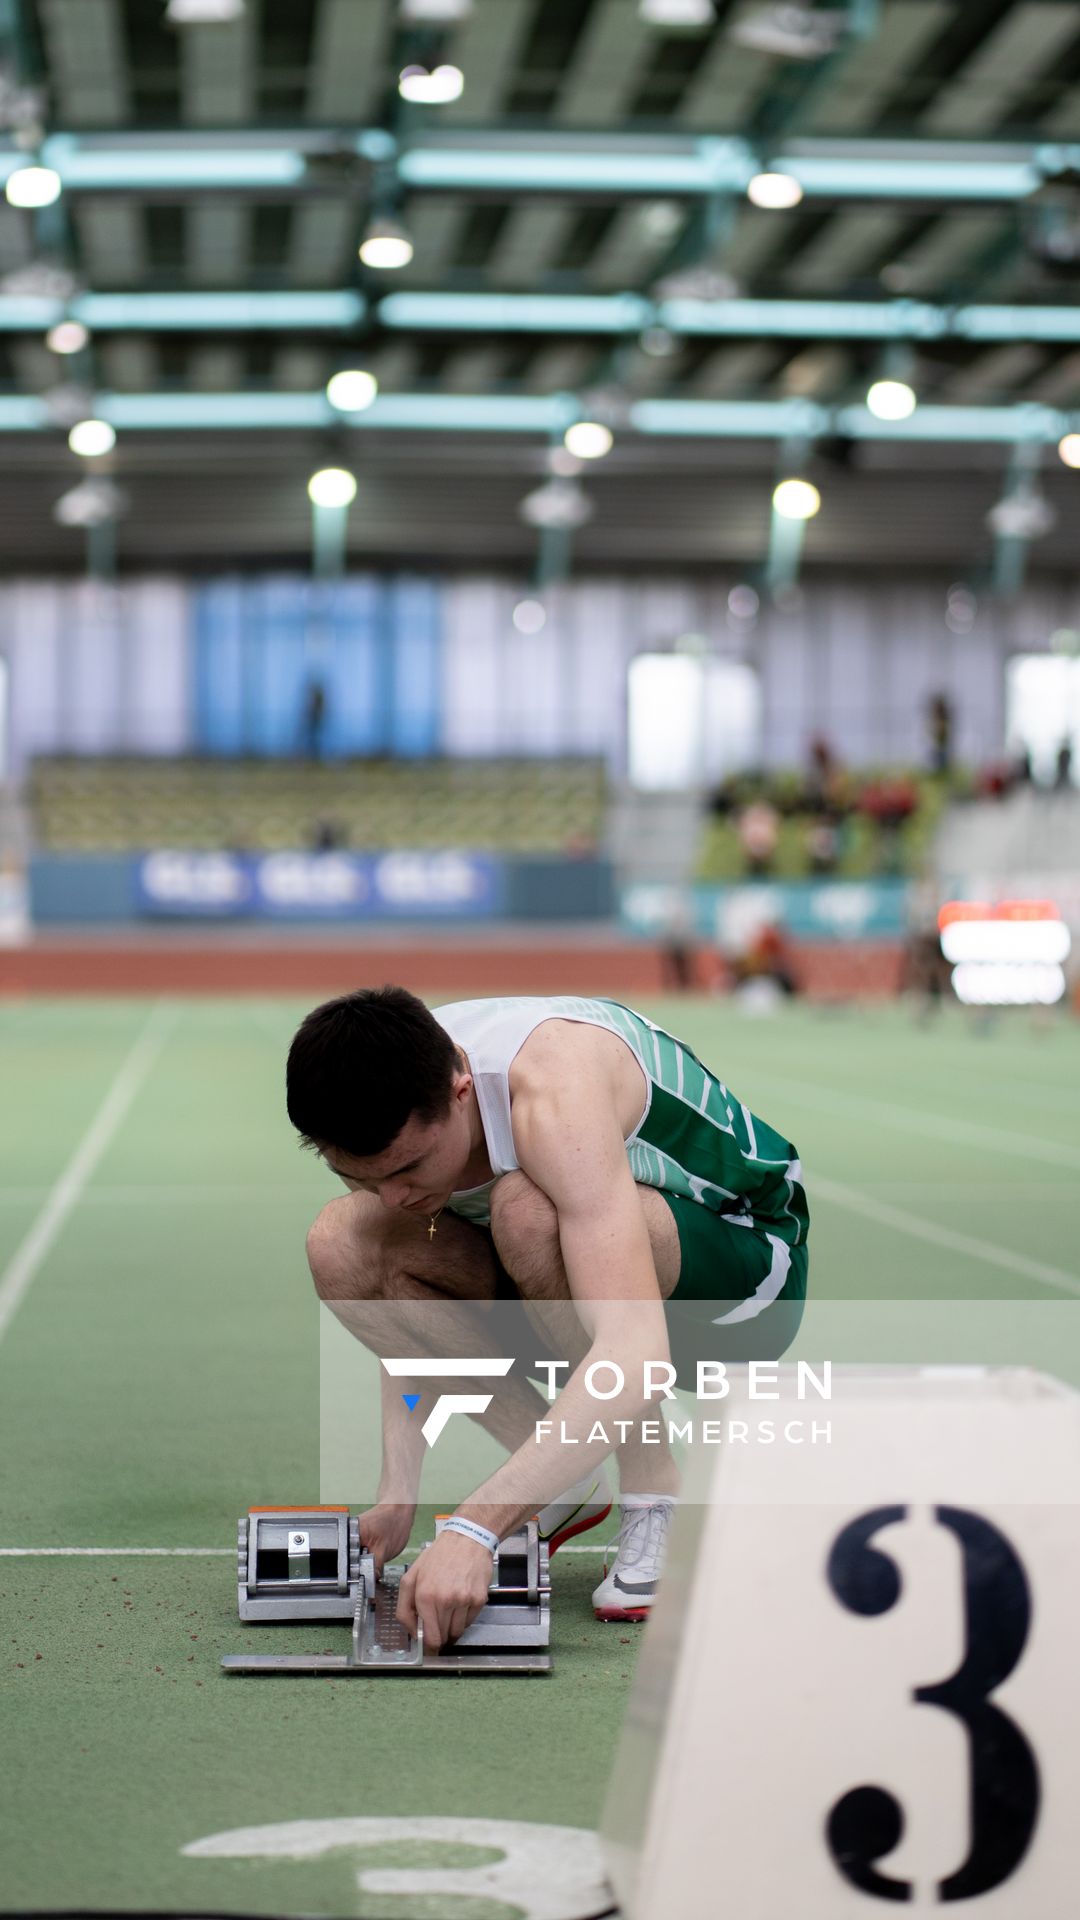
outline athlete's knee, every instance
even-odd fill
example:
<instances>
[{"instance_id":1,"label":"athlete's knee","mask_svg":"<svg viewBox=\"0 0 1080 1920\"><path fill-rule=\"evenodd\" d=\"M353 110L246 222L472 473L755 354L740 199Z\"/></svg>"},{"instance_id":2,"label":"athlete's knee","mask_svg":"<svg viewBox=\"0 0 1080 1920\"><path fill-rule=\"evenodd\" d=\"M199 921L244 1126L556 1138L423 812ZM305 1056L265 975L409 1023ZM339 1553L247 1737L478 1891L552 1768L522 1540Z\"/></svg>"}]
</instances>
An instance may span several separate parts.
<instances>
[{"instance_id":1,"label":"athlete's knee","mask_svg":"<svg viewBox=\"0 0 1080 1920\"><path fill-rule=\"evenodd\" d=\"M500 1177L492 1188L490 1203L492 1237L500 1259L510 1274L517 1278L520 1267L534 1264L538 1258L547 1261L558 1248L559 1240L557 1211L553 1203L523 1171L515 1170Z\"/></svg>"},{"instance_id":2,"label":"athlete's knee","mask_svg":"<svg viewBox=\"0 0 1080 1920\"><path fill-rule=\"evenodd\" d=\"M318 1296L325 1300L381 1297L386 1289L387 1263L385 1237L380 1233L377 1213L364 1223L364 1231L360 1232L354 1196L341 1196L329 1202L316 1218L307 1234L306 1251L309 1266Z\"/></svg>"}]
</instances>

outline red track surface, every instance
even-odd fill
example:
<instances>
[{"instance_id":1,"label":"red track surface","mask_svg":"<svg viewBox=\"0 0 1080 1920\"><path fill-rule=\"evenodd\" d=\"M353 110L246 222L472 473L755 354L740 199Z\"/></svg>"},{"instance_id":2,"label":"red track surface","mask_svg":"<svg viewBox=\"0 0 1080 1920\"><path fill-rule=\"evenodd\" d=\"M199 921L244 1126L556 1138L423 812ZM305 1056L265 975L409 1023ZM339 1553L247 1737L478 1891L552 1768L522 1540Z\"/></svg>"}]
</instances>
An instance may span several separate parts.
<instances>
[{"instance_id":1,"label":"red track surface","mask_svg":"<svg viewBox=\"0 0 1080 1920\"><path fill-rule=\"evenodd\" d=\"M442 942L403 944L239 944L224 939L130 938L52 940L0 951L0 994L126 994L196 993L325 994L391 981L425 992L478 997L491 992L651 995L666 990L659 951L639 943L604 940L594 944L554 942L539 930L522 929L522 944ZM800 988L812 998L892 995L897 989L901 948L891 941L844 945L808 944L791 949ZM713 955L698 955L697 985L708 990L718 977Z\"/></svg>"}]
</instances>

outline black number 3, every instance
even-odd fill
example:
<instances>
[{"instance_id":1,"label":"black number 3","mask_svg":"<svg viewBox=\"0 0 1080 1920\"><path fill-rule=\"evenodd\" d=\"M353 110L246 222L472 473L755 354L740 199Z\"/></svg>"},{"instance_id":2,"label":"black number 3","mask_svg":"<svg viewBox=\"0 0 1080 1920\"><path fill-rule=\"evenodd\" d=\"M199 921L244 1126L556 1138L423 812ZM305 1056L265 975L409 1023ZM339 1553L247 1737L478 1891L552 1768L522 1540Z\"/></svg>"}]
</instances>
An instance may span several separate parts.
<instances>
[{"instance_id":1,"label":"black number 3","mask_svg":"<svg viewBox=\"0 0 1080 1920\"><path fill-rule=\"evenodd\" d=\"M959 1719L969 1733L971 1850L962 1866L937 1886L940 1901L967 1899L995 1890L1015 1871L1030 1844L1038 1818L1040 1791L1037 1763L1023 1732L987 1697L1013 1672L1025 1645L1031 1621L1030 1588L1020 1559L1004 1535L984 1517L954 1507L937 1507L934 1518L955 1535L962 1549L966 1635L964 1660L954 1674L942 1682L913 1689L915 1702L942 1708ZM861 1785L846 1793L833 1807L826 1822L829 1850L840 1872L857 1888L879 1898L902 1902L913 1899L913 1885L879 1872L874 1863L897 1845L904 1831L904 1812L893 1794L880 1786ZM907 1508L893 1505L863 1514L846 1526L833 1543L827 1566L828 1583L838 1600L853 1613L871 1617L889 1611L900 1597L901 1577L895 1562L871 1540L881 1528L907 1518Z\"/></svg>"}]
</instances>

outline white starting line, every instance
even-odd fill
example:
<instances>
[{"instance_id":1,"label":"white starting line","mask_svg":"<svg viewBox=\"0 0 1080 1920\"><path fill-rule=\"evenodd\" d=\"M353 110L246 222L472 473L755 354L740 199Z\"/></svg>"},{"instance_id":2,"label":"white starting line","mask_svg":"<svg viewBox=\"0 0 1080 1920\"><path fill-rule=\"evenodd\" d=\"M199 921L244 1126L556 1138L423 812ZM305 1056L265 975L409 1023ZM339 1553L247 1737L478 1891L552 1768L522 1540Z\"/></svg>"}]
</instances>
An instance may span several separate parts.
<instances>
[{"instance_id":1,"label":"white starting line","mask_svg":"<svg viewBox=\"0 0 1080 1920\"><path fill-rule=\"evenodd\" d=\"M136 1547L50 1546L33 1547L21 1546L2 1546L0 1550L0 1557L20 1558L27 1557L101 1557L105 1558L172 1557L215 1557L236 1558L236 1548L208 1547ZM564 1554L595 1554L607 1551L607 1543L594 1545L566 1545L556 1551ZM412 1558L420 1549L406 1548L396 1559Z\"/></svg>"}]
</instances>

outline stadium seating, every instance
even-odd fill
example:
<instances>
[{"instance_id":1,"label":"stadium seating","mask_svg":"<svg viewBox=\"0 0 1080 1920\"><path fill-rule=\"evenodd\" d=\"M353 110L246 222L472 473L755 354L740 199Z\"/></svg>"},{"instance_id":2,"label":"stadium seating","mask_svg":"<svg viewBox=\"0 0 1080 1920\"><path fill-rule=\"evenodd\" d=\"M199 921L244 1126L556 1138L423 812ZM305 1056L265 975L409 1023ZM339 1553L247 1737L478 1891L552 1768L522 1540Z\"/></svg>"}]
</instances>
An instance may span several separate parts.
<instances>
[{"instance_id":1,"label":"stadium seating","mask_svg":"<svg viewBox=\"0 0 1080 1920\"><path fill-rule=\"evenodd\" d=\"M602 761L583 758L553 760L359 761L314 764L292 761L220 761L180 759L38 758L31 767L28 789L35 842L43 851L118 852L154 847L264 851L338 845L357 850L457 848L519 854L592 852L604 834L605 772Z\"/></svg>"},{"instance_id":2,"label":"stadium seating","mask_svg":"<svg viewBox=\"0 0 1080 1920\"><path fill-rule=\"evenodd\" d=\"M853 879L918 873L924 867L942 812L952 795L947 782L916 771L890 769L845 776L846 791L828 810L807 801L800 776L788 774L732 782L717 795L703 829L694 877L699 881L723 883L755 878L786 880L822 877ZM751 871L740 827L746 809L756 803L765 803L775 814L775 847L758 874ZM824 861L814 835L824 820L831 824L832 858Z\"/></svg>"}]
</instances>

